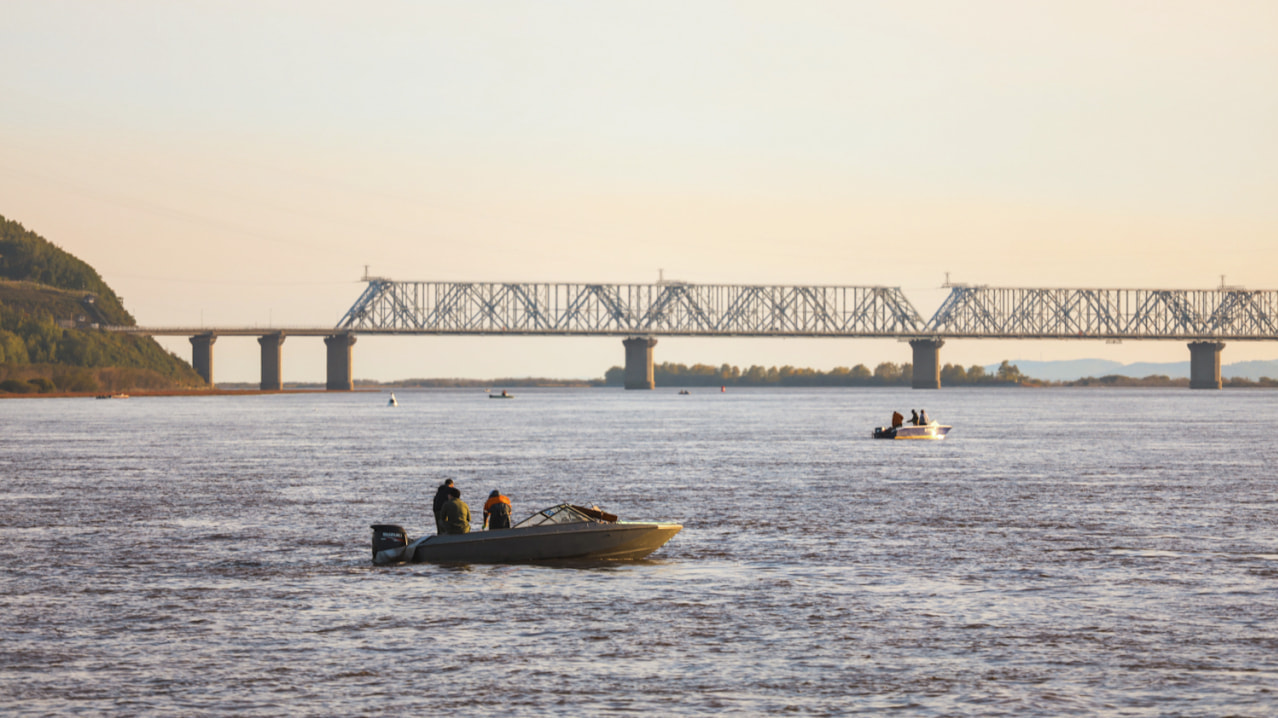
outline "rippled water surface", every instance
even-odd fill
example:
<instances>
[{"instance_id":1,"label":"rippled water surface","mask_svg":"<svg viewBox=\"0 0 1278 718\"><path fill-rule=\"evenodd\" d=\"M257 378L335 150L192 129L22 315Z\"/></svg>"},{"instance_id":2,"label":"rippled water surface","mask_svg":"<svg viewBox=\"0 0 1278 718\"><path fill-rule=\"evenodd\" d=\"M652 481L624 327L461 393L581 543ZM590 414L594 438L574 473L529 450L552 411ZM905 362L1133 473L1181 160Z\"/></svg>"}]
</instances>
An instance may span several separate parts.
<instances>
[{"instance_id":1,"label":"rippled water surface","mask_svg":"<svg viewBox=\"0 0 1278 718\"><path fill-rule=\"evenodd\" d=\"M0 401L0 714L251 715L734 713L966 715L1274 715L1278 692L1278 392L1158 390L773 390L628 392L599 390L521 390L513 401L488 401L480 391L399 392L397 409L378 393ZM455 478L475 513L494 487L513 497L516 517L562 500L595 503L626 518L679 520L686 528L648 562L575 566L371 566L369 523L402 523L414 537L431 525L430 500L443 478ZM874 442L869 432L892 413L921 405L955 430L944 442Z\"/></svg>"}]
</instances>

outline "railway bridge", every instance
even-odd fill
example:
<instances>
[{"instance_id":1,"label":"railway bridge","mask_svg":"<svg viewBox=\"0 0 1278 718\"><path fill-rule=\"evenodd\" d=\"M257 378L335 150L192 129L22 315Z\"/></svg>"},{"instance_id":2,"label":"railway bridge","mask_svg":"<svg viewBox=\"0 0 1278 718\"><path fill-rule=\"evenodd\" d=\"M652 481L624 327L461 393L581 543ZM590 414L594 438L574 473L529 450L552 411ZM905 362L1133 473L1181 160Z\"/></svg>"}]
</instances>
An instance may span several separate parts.
<instances>
[{"instance_id":1,"label":"railway bridge","mask_svg":"<svg viewBox=\"0 0 1278 718\"><path fill-rule=\"evenodd\" d=\"M365 277L368 285L335 327L289 328L104 327L111 331L154 336L190 336L194 367L207 382L213 383L213 344L219 336L256 336L261 347L261 389L280 390L282 344L287 336L322 336L327 347L327 389L351 390L353 347L359 335L611 336L623 339L626 389L653 389L653 350L659 337L763 337L896 338L912 345L913 389L940 388L940 349L949 339L1028 339L1186 342L1191 356L1191 389L1220 389L1220 356L1226 341L1278 341L1278 290L1253 290L1224 286L1209 290L1013 288L947 284L950 294L926 322L898 287L877 286L704 285L667 281L639 284L410 282Z\"/></svg>"}]
</instances>

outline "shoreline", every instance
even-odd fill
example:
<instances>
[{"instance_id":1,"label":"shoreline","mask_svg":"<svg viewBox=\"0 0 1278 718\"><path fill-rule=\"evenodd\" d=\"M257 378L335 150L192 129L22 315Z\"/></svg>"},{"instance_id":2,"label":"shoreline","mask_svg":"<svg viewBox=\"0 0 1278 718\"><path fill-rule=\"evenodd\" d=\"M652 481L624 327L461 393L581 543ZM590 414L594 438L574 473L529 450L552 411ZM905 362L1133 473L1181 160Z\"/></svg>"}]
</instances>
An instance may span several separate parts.
<instances>
[{"instance_id":1,"label":"shoreline","mask_svg":"<svg viewBox=\"0 0 1278 718\"><path fill-rule=\"evenodd\" d=\"M287 388L279 390L244 389L200 389L144 390L111 393L95 392L0 393L0 400L15 399L52 399L56 398L111 399L162 397L251 396L286 394L310 394L387 393L395 391L440 391L473 390L477 387L445 386L398 386L384 385L379 387L359 387L346 391L333 391L323 388ZM1045 384L948 386L941 389L986 389L990 390L1033 389L1120 390L1127 389L1188 389L1185 384L1099 383L1083 384ZM730 386L731 389L901 389L910 387L896 386L766 386ZM695 393L723 393L717 386L670 385L657 387L646 391L655 392L682 390L700 390ZM621 389L617 386L563 385L516 387L522 389ZM1257 383L1239 385L1226 382L1218 391L1234 389L1273 389L1278 387Z\"/></svg>"},{"instance_id":2,"label":"shoreline","mask_svg":"<svg viewBox=\"0 0 1278 718\"><path fill-rule=\"evenodd\" d=\"M330 393L326 388L312 389L301 389L264 390L256 389L208 389L142 390L106 393L100 392L59 392L37 393L0 393L0 400L31 398L77 398L100 399L119 399L157 397L203 396L239 396L285 394L307 394ZM356 388L345 393L381 393L381 389Z\"/></svg>"}]
</instances>

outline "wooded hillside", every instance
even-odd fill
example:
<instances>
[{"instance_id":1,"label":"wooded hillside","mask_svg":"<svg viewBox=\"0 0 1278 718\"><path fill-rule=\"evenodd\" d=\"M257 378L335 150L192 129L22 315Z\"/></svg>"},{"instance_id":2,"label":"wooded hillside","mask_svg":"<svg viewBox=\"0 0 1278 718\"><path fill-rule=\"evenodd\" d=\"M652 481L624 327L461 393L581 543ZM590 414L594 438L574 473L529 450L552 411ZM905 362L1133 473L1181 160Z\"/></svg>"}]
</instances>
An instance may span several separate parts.
<instances>
[{"instance_id":1,"label":"wooded hillside","mask_svg":"<svg viewBox=\"0 0 1278 718\"><path fill-rule=\"evenodd\" d=\"M0 393L127 391L131 389L181 389L205 386L203 381L186 362L166 351L151 338L115 334L99 330L100 325L135 325L135 320L124 308L120 299L92 267L19 224L0 215Z\"/></svg>"}]
</instances>

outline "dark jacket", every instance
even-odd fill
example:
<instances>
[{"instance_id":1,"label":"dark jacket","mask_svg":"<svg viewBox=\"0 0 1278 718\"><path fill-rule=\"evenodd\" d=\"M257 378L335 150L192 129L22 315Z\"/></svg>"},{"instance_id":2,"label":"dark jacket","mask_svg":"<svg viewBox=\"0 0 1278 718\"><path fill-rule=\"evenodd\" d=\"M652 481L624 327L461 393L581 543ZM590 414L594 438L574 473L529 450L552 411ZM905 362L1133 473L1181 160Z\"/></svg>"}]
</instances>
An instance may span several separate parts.
<instances>
[{"instance_id":1,"label":"dark jacket","mask_svg":"<svg viewBox=\"0 0 1278 718\"><path fill-rule=\"evenodd\" d=\"M441 484L438 488L435 496L433 500L433 512L437 520L440 516L440 512L444 503L450 499L450 487L445 484Z\"/></svg>"},{"instance_id":2,"label":"dark jacket","mask_svg":"<svg viewBox=\"0 0 1278 718\"><path fill-rule=\"evenodd\" d=\"M441 518L443 533L450 534L457 534L470 533L470 514L468 505L459 498L452 498L443 504L441 511Z\"/></svg>"}]
</instances>

